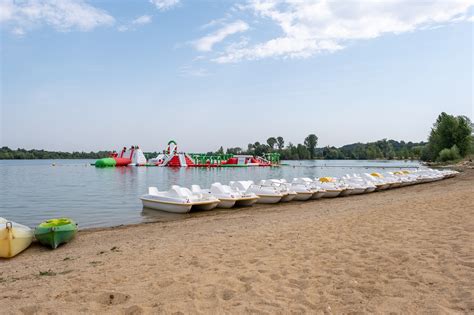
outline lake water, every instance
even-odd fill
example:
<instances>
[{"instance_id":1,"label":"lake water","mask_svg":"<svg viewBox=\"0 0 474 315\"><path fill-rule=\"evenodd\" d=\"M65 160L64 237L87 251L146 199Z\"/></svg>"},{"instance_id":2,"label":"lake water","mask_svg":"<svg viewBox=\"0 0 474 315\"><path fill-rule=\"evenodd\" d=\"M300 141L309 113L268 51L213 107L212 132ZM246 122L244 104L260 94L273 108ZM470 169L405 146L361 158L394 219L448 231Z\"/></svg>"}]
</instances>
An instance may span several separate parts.
<instances>
[{"instance_id":1,"label":"lake water","mask_svg":"<svg viewBox=\"0 0 474 315\"><path fill-rule=\"evenodd\" d=\"M284 161L285 165L278 167L212 168L123 167L115 168L96 168L89 164L95 161L88 160L4 160L0 162L0 217L4 217L13 221L33 227L44 220L55 217L71 217L79 223L80 228L113 226L148 221L167 220L178 216L142 208L139 196L146 193L148 186L156 186L161 190L166 190L173 184L188 186L195 183L207 188L214 182L227 183L232 180L257 180L273 178L283 178L290 180L295 177L341 176L348 173L359 173L394 169L421 166L417 161L356 161L352 160Z\"/></svg>"}]
</instances>

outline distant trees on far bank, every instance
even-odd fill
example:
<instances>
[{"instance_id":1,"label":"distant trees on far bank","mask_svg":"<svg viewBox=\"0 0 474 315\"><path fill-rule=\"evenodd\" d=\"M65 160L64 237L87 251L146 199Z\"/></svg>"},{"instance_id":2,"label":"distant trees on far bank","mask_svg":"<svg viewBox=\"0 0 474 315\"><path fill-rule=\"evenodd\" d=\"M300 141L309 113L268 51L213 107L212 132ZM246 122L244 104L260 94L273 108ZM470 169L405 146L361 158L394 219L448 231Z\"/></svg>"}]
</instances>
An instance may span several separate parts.
<instances>
[{"instance_id":1,"label":"distant trees on far bank","mask_svg":"<svg viewBox=\"0 0 474 315\"><path fill-rule=\"evenodd\" d=\"M62 152L39 150L34 149L32 150L19 149L13 150L7 147L2 147L0 150L0 160L11 159L97 159L107 157L110 151L88 152Z\"/></svg>"},{"instance_id":2,"label":"distant trees on far bank","mask_svg":"<svg viewBox=\"0 0 474 315\"><path fill-rule=\"evenodd\" d=\"M235 148L228 148L226 153L239 154L261 155L268 152L279 152L282 160L317 159L354 159L358 160L387 159L420 159L426 161L448 161L460 159L469 154L474 154L474 147L473 124L468 117L449 115L443 112L438 117L430 133L428 142L409 142L383 139L375 142L350 144L340 147L328 146L321 148L316 148L319 138L314 134L310 134L304 139L303 144L294 144L290 142L285 146L285 141L281 136L268 138L265 145L259 142L249 143L246 150L239 147Z\"/></svg>"},{"instance_id":3,"label":"distant trees on far bank","mask_svg":"<svg viewBox=\"0 0 474 315\"><path fill-rule=\"evenodd\" d=\"M226 149L226 153L237 154L262 155L269 152L279 152L282 160L317 159L419 159L426 143L422 142L418 143L391 140L383 139L375 142L367 143L356 143L343 146L338 148L333 146L328 146L321 148L317 148L318 138L315 134L310 134L304 139L303 144L294 144L290 142L285 146L285 142L282 136L268 138L265 145L259 142L249 143L246 150L239 147L231 148ZM220 150L216 153L222 152Z\"/></svg>"}]
</instances>

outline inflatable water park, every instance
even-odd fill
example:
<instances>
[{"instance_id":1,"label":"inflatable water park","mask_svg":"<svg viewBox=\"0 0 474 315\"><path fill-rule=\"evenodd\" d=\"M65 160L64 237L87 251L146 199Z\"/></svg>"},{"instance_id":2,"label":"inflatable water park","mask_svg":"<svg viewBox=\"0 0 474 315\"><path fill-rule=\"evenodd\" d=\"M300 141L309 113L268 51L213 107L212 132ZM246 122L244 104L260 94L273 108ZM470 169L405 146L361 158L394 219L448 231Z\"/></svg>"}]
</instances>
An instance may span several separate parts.
<instances>
[{"instance_id":1,"label":"inflatable water park","mask_svg":"<svg viewBox=\"0 0 474 315\"><path fill-rule=\"evenodd\" d=\"M111 152L108 157L97 160L93 165L97 167L141 166L178 167L261 167L278 166L280 163L280 157L279 153L266 153L262 156L244 155L222 154L188 153L179 151L176 141L172 140L168 142L166 149L153 158L147 160L142 150L137 146L131 146L128 150L125 146L119 153L116 151Z\"/></svg>"}]
</instances>

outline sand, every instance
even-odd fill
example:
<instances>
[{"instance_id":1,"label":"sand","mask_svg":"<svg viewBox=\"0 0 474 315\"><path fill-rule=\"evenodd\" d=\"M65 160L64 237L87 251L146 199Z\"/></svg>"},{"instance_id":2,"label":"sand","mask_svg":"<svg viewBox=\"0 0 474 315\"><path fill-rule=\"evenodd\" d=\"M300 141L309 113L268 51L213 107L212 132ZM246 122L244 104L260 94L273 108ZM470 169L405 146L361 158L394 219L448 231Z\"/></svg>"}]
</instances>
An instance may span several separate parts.
<instances>
[{"instance_id":1,"label":"sand","mask_svg":"<svg viewBox=\"0 0 474 315\"><path fill-rule=\"evenodd\" d=\"M474 170L467 170L455 178L433 183L407 187L367 195L212 212L185 220L80 232L73 242L54 251L35 245L12 260L0 260L0 313L48 314L61 313L132 314L181 313L227 314L253 313L257 314L322 313L474 313Z\"/></svg>"}]
</instances>

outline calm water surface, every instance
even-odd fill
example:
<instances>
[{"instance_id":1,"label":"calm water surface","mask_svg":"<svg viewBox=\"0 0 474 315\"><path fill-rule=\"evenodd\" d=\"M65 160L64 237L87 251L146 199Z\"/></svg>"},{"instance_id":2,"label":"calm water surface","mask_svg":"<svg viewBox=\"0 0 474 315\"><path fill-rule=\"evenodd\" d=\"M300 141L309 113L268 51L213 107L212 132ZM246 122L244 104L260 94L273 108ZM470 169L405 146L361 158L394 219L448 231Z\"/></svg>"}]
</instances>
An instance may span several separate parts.
<instances>
[{"instance_id":1,"label":"calm water surface","mask_svg":"<svg viewBox=\"0 0 474 315\"><path fill-rule=\"evenodd\" d=\"M0 162L0 216L32 227L49 218L65 216L75 219L81 228L110 226L183 217L142 208L139 196L147 191L148 186L156 186L161 190L166 190L173 184L188 186L198 184L207 188L214 182L227 183L232 180L258 180L272 178L283 178L290 180L295 177L341 176L348 173L357 173L377 171L388 171L387 167L416 167L421 165L415 161L359 161L347 160L325 161L286 161L283 167L215 168L206 169L198 168L125 167L119 168L96 168L89 164L95 161L88 160L4 160Z\"/></svg>"}]
</instances>

